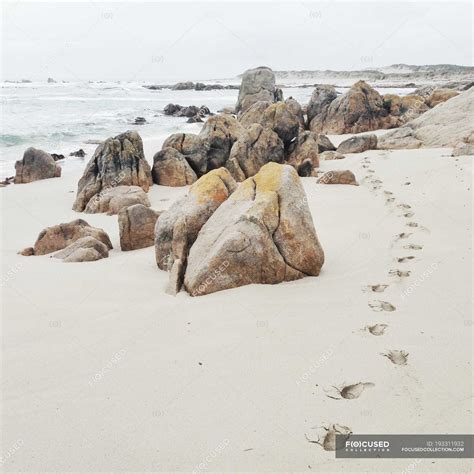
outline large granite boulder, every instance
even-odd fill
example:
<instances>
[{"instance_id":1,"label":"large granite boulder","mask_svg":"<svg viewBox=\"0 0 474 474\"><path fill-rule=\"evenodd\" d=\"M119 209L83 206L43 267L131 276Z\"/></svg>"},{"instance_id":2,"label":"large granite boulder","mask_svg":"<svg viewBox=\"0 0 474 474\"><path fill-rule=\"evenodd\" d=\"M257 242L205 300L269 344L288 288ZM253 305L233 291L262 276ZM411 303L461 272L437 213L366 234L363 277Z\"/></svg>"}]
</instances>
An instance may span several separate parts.
<instances>
[{"instance_id":1,"label":"large granite boulder","mask_svg":"<svg viewBox=\"0 0 474 474\"><path fill-rule=\"evenodd\" d=\"M255 123L242 133L239 139L233 144L229 158L225 165L236 181L242 181L258 172L262 166L271 161L282 163L285 159L283 143L275 132L270 129Z\"/></svg>"},{"instance_id":2,"label":"large granite boulder","mask_svg":"<svg viewBox=\"0 0 474 474\"><path fill-rule=\"evenodd\" d=\"M284 101L290 111L297 119L299 123L301 131L302 130L304 130L305 126L305 122L303 110L301 105L297 100L292 97L290 97Z\"/></svg>"},{"instance_id":3,"label":"large granite boulder","mask_svg":"<svg viewBox=\"0 0 474 474\"><path fill-rule=\"evenodd\" d=\"M354 136L340 143L336 151L341 154L350 153L360 153L364 152L368 150L372 150L377 148L377 136L373 134L369 134L365 135L360 135Z\"/></svg>"},{"instance_id":4,"label":"large granite boulder","mask_svg":"<svg viewBox=\"0 0 474 474\"><path fill-rule=\"evenodd\" d=\"M165 147L154 155L153 161L152 174L153 182L160 185L167 186L185 186L194 183L197 179L196 174L182 154L174 148L170 147Z\"/></svg>"},{"instance_id":5,"label":"large granite boulder","mask_svg":"<svg viewBox=\"0 0 474 474\"><path fill-rule=\"evenodd\" d=\"M95 261L103 258L107 258L109 253L109 247L99 240L91 236L86 237L83 237L77 240L62 250L54 254L53 257L63 260L65 262L82 262Z\"/></svg>"},{"instance_id":6,"label":"large granite boulder","mask_svg":"<svg viewBox=\"0 0 474 474\"><path fill-rule=\"evenodd\" d=\"M15 166L16 174L14 180L14 184L22 184L44 179L52 178L61 176L61 168L55 161L52 156L44 151L30 147L24 153L22 160L16 161Z\"/></svg>"},{"instance_id":7,"label":"large granite boulder","mask_svg":"<svg viewBox=\"0 0 474 474\"><path fill-rule=\"evenodd\" d=\"M104 191L90 199L84 211L86 213L106 213L109 215L117 214L122 208L137 204L142 204L148 207L150 206L150 202L146 193L139 186L117 186Z\"/></svg>"},{"instance_id":8,"label":"large granite boulder","mask_svg":"<svg viewBox=\"0 0 474 474\"><path fill-rule=\"evenodd\" d=\"M259 101L267 101L271 103L275 101L275 76L272 70L267 67L260 67L248 70L243 74L236 107L236 113L245 112L250 106Z\"/></svg>"},{"instance_id":9,"label":"large granite boulder","mask_svg":"<svg viewBox=\"0 0 474 474\"><path fill-rule=\"evenodd\" d=\"M170 281L170 288L179 289L186 266L188 251L193 244L201 228L218 207L228 198L235 189L237 185L227 169L221 168L211 171L202 177L190 187L188 195L178 200L159 216L155 228L155 249L156 263L160 269L171 271L174 281Z\"/></svg>"},{"instance_id":10,"label":"large granite boulder","mask_svg":"<svg viewBox=\"0 0 474 474\"><path fill-rule=\"evenodd\" d=\"M298 135L297 139L291 143L288 149L288 154L287 163L294 167L297 171L299 176L312 176L314 169L319 167L318 148L318 134L308 131L304 131Z\"/></svg>"},{"instance_id":11,"label":"large granite boulder","mask_svg":"<svg viewBox=\"0 0 474 474\"><path fill-rule=\"evenodd\" d=\"M271 284L294 280L307 276L318 276L324 261L324 253L318 240L304 190L297 174L293 167L269 162L254 176L241 183L238 188L212 215L200 231L189 253L184 280L185 289L193 296L203 295L226 289L254 283Z\"/></svg>"},{"instance_id":12,"label":"large granite boulder","mask_svg":"<svg viewBox=\"0 0 474 474\"><path fill-rule=\"evenodd\" d=\"M325 173L318 179L317 184L333 184L354 185L358 185L354 174L349 170L333 170Z\"/></svg>"},{"instance_id":13,"label":"large granite boulder","mask_svg":"<svg viewBox=\"0 0 474 474\"><path fill-rule=\"evenodd\" d=\"M219 114L209 118L204 125L199 134L200 139L206 141L209 147L207 151L207 170L216 169L223 166L229 157L231 148L240 136L244 130L241 124L232 115L226 114Z\"/></svg>"},{"instance_id":14,"label":"large granite boulder","mask_svg":"<svg viewBox=\"0 0 474 474\"><path fill-rule=\"evenodd\" d=\"M311 123L315 118L314 128L318 128L316 125L324 122L329 105L337 98L337 93L333 85L317 85L314 90L307 106L307 118L308 128L313 129Z\"/></svg>"},{"instance_id":15,"label":"large granite boulder","mask_svg":"<svg viewBox=\"0 0 474 474\"><path fill-rule=\"evenodd\" d=\"M359 81L352 86L349 91L333 100L329 105L325 113L317 116L311 120L310 127L312 131L337 134L354 133L369 131L381 128L386 128L393 125L387 118L389 114L384 105L382 96L374 89L369 85L363 81Z\"/></svg>"},{"instance_id":16,"label":"large granite boulder","mask_svg":"<svg viewBox=\"0 0 474 474\"><path fill-rule=\"evenodd\" d=\"M208 140L204 139L197 135L188 133L177 133L169 136L163 143L162 149L169 147L174 148L184 156L198 177L206 173L207 169L207 156L209 148L209 144Z\"/></svg>"},{"instance_id":17,"label":"large granite boulder","mask_svg":"<svg viewBox=\"0 0 474 474\"><path fill-rule=\"evenodd\" d=\"M293 114L289 105L283 102L277 102L268 107L263 114L262 125L271 129L276 132L286 147L298 136L299 126L298 118Z\"/></svg>"},{"instance_id":18,"label":"large granite boulder","mask_svg":"<svg viewBox=\"0 0 474 474\"><path fill-rule=\"evenodd\" d=\"M239 115L238 120L243 127L246 128L255 123L262 124L265 110L272 104L268 101L257 101L249 107L246 111Z\"/></svg>"},{"instance_id":19,"label":"large granite boulder","mask_svg":"<svg viewBox=\"0 0 474 474\"><path fill-rule=\"evenodd\" d=\"M38 236L30 255L43 255L63 249L78 240L84 237L92 237L106 245L108 249L113 249L112 244L109 237L105 231L99 228L95 228L91 226L85 221L81 219L77 219L68 223L64 223L43 229Z\"/></svg>"},{"instance_id":20,"label":"large granite boulder","mask_svg":"<svg viewBox=\"0 0 474 474\"><path fill-rule=\"evenodd\" d=\"M137 204L121 209L118 215L119 232L120 240L120 244L122 251L127 251L149 247L154 245L154 231L156 223L160 213L142 204Z\"/></svg>"},{"instance_id":21,"label":"large granite boulder","mask_svg":"<svg viewBox=\"0 0 474 474\"><path fill-rule=\"evenodd\" d=\"M132 186L140 186L146 193L152 184L151 169L144 156L142 140L136 131L128 131L113 138L108 139L99 145L87 166L78 184L77 196L73 206L73 210L81 212L86 208L90 200L100 193L119 185Z\"/></svg>"}]
</instances>

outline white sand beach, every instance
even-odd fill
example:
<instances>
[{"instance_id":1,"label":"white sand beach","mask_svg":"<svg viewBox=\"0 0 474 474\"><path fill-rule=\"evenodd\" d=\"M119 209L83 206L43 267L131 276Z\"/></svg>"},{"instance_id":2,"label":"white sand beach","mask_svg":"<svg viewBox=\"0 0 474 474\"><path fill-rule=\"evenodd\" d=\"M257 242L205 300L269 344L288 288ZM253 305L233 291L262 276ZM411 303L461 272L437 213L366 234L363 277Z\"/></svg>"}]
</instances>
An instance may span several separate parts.
<instances>
[{"instance_id":1,"label":"white sand beach","mask_svg":"<svg viewBox=\"0 0 474 474\"><path fill-rule=\"evenodd\" d=\"M276 285L252 285L193 298L183 291L175 297L164 294L169 275L156 267L153 247L127 252L120 251L117 216L77 213L71 210L81 171L65 169L60 179L50 179L0 189L2 221L3 372L3 439L5 472L192 472L404 472L413 459L374 460L340 459L305 438L315 439L318 425L337 423L350 427L355 434L374 433L472 433L472 188L472 157L450 157L450 148L389 151L375 150L347 156L345 160L321 161L320 170L351 169L361 186L316 184L316 178L302 178L312 216L326 257L320 276ZM16 252L33 244L41 229L80 217L109 233L114 247L108 259L71 265L46 256L22 257ZM416 472L472 472L470 460L423 459L416 465ZM166 209L188 189L153 186L148 194L154 210ZM375 385L353 400L328 398L331 387L368 381ZM381 354L400 349L408 353L407 365L397 366ZM161 144L145 140L145 152L149 163ZM373 336L366 327L378 323L387 325L384 335ZM367 292L365 287L378 284L388 285L382 293ZM376 311L381 300L395 306L395 311ZM410 271L407 278L389 274L391 270ZM345 137L330 136L336 145Z\"/></svg>"}]
</instances>

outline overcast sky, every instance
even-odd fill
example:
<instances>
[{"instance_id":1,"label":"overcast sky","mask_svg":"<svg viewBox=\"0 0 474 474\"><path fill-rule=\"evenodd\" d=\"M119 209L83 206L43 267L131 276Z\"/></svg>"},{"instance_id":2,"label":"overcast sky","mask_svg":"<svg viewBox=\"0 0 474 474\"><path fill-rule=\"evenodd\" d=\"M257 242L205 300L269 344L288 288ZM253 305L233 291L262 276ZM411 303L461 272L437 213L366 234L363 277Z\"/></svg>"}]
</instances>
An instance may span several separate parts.
<instances>
[{"instance_id":1,"label":"overcast sky","mask_svg":"<svg viewBox=\"0 0 474 474\"><path fill-rule=\"evenodd\" d=\"M308 2L218 3L196 2L149 3L129 2L121 3L83 2L29 3L14 1L3 4L2 24L2 79L27 79L41 80L51 77L61 80L150 80L157 83L171 80L231 78L251 67L266 65L276 70L358 69L389 65L394 63L427 64L449 63L472 65L472 7L470 2Z\"/></svg>"}]
</instances>

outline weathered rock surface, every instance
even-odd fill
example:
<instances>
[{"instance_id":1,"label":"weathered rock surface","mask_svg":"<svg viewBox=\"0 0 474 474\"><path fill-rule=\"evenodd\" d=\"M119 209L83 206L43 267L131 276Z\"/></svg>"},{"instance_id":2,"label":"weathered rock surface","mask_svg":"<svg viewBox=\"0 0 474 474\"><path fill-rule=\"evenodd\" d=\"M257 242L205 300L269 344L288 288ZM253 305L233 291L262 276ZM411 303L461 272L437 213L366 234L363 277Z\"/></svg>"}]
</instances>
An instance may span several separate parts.
<instances>
[{"instance_id":1,"label":"weathered rock surface","mask_svg":"<svg viewBox=\"0 0 474 474\"><path fill-rule=\"evenodd\" d=\"M85 221L81 219L77 219L68 223L64 223L43 229L38 236L32 251L26 253L30 255L43 255L66 248L67 246L84 237L92 237L106 245L108 249L112 249L112 244L109 237L105 231L99 228L92 227Z\"/></svg>"},{"instance_id":2,"label":"weathered rock surface","mask_svg":"<svg viewBox=\"0 0 474 474\"><path fill-rule=\"evenodd\" d=\"M403 127L384 135L378 137L377 144L377 149L414 149L418 148L422 146L422 142L413 136L413 130L408 127Z\"/></svg>"},{"instance_id":3,"label":"weathered rock surface","mask_svg":"<svg viewBox=\"0 0 474 474\"><path fill-rule=\"evenodd\" d=\"M264 111L262 122L262 126L270 128L276 132L286 147L297 137L299 129L299 123L297 117L292 113L289 105L283 102L278 102L271 105Z\"/></svg>"},{"instance_id":4,"label":"weathered rock surface","mask_svg":"<svg viewBox=\"0 0 474 474\"><path fill-rule=\"evenodd\" d=\"M85 209L84 213L106 213L110 215L117 214L122 208L137 204L142 204L149 207L150 203L147 194L139 186L116 186L100 193L94 196L88 203Z\"/></svg>"},{"instance_id":5,"label":"weathered rock surface","mask_svg":"<svg viewBox=\"0 0 474 474\"><path fill-rule=\"evenodd\" d=\"M136 131L128 131L113 138L109 138L98 146L93 156L89 162L78 184L77 196L72 210L81 212L86 208L90 200L100 193L119 185L132 186L140 186L146 193L152 183L150 167L144 156L142 140Z\"/></svg>"},{"instance_id":6,"label":"weathered rock surface","mask_svg":"<svg viewBox=\"0 0 474 474\"><path fill-rule=\"evenodd\" d=\"M197 135L188 133L176 133L178 134L173 134L168 137L163 144L162 149L169 147L174 148L184 156L198 177L203 175L207 170L207 156L209 148L209 141Z\"/></svg>"},{"instance_id":7,"label":"weathered rock surface","mask_svg":"<svg viewBox=\"0 0 474 474\"><path fill-rule=\"evenodd\" d=\"M468 135L463 138L453 149L452 156L465 156L474 155L474 131Z\"/></svg>"},{"instance_id":8,"label":"weathered rock surface","mask_svg":"<svg viewBox=\"0 0 474 474\"><path fill-rule=\"evenodd\" d=\"M373 134L368 134L366 135L360 135L354 136L340 143L337 149L337 152L342 154L347 153L359 153L364 152L368 150L372 150L377 148L377 136Z\"/></svg>"},{"instance_id":9,"label":"weathered rock surface","mask_svg":"<svg viewBox=\"0 0 474 474\"><path fill-rule=\"evenodd\" d=\"M333 170L325 173L318 179L317 183L322 184L335 184L354 185L358 185L358 184L354 175L351 170Z\"/></svg>"},{"instance_id":10,"label":"weathered rock surface","mask_svg":"<svg viewBox=\"0 0 474 474\"><path fill-rule=\"evenodd\" d=\"M154 245L154 231L156 223L160 213L148 207L141 204L137 204L121 209L118 214L118 219L120 240L120 244L122 251L127 251L149 247Z\"/></svg>"},{"instance_id":11,"label":"weathered rock surface","mask_svg":"<svg viewBox=\"0 0 474 474\"><path fill-rule=\"evenodd\" d=\"M282 163L285 159L283 143L275 132L270 129L255 123L242 133L239 139L233 144L228 161L224 164L236 181L242 181L258 172L262 166L269 162L275 162Z\"/></svg>"},{"instance_id":12,"label":"weathered rock surface","mask_svg":"<svg viewBox=\"0 0 474 474\"><path fill-rule=\"evenodd\" d=\"M272 70L267 67L260 67L248 70L243 74L236 107L236 113L245 112L250 106L259 101L267 101L271 103L275 101L275 76Z\"/></svg>"},{"instance_id":13,"label":"weathered rock surface","mask_svg":"<svg viewBox=\"0 0 474 474\"><path fill-rule=\"evenodd\" d=\"M265 110L272 104L268 101L257 101L249 107L246 111L239 115L238 120L243 127L247 128L251 125L255 123L262 124Z\"/></svg>"},{"instance_id":14,"label":"weathered rock surface","mask_svg":"<svg viewBox=\"0 0 474 474\"><path fill-rule=\"evenodd\" d=\"M94 261L108 257L109 247L99 240L91 236L87 236L79 239L72 243L62 250L56 253L51 257L61 259L65 262L79 262Z\"/></svg>"},{"instance_id":15,"label":"weathered rock surface","mask_svg":"<svg viewBox=\"0 0 474 474\"><path fill-rule=\"evenodd\" d=\"M303 131L305 127L305 123L303 111L302 107L297 100L292 97L290 97L284 101L290 111L297 119L299 123L301 131L302 129Z\"/></svg>"},{"instance_id":16,"label":"weathered rock surface","mask_svg":"<svg viewBox=\"0 0 474 474\"><path fill-rule=\"evenodd\" d=\"M184 284L188 292L194 296L203 295L226 289L254 283L271 284L294 280L308 275L317 276L324 262L324 253L318 240L302 184L295 170L291 166L268 163L254 176L241 183L237 190L217 209L202 228L189 254Z\"/></svg>"},{"instance_id":17,"label":"weathered rock surface","mask_svg":"<svg viewBox=\"0 0 474 474\"><path fill-rule=\"evenodd\" d=\"M334 151L325 151L319 155L319 160L323 161L330 160L334 160L343 159L346 157L345 156L338 152Z\"/></svg>"},{"instance_id":18,"label":"weathered rock surface","mask_svg":"<svg viewBox=\"0 0 474 474\"><path fill-rule=\"evenodd\" d=\"M223 166L229 157L231 148L240 136L244 130L241 124L232 115L224 114L211 116L204 125L199 134L199 138L208 143L207 156L207 170L216 169Z\"/></svg>"},{"instance_id":19,"label":"weathered rock surface","mask_svg":"<svg viewBox=\"0 0 474 474\"><path fill-rule=\"evenodd\" d=\"M448 100L459 95L459 92L451 89L446 89L440 88L434 90L426 100L427 105L431 108L435 107L435 106Z\"/></svg>"},{"instance_id":20,"label":"weathered rock surface","mask_svg":"<svg viewBox=\"0 0 474 474\"><path fill-rule=\"evenodd\" d=\"M16 161L15 166L16 174L14 180L15 184L22 184L44 179L52 178L61 176L61 168L55 161L51 155L41 150L30 147L24 153L22 160Z\"/></svg>"},{"instance_id":21,"label":"weathered rock surface","mask_svg":"<svg viewBox=\"0 0 474 474\"><path fill-rule=\"evenodd\" d=\"M319 167L318 148L318 134L308 131L304 131L299 134L296 140L291 143L288 149L288 156L287 163L292 166L297 170L299 176L311 176L314 169Z\"/></svg>"},{"instance_id":22,"label":"weathered rock surface","mask_svg":"<svg viewBox=\"0 0 474 474\"><path fill-rule=\"evenodd\" d=\"M369 85L363 81L359 81L352 86L348 92L332 100L324 113L317 116L310 121L310 129L315 132L340 134L365 132L381 128L386 128L393 126L391 121L387 118L389 114L384 105L382 96L374 89Z\"/></svg>"},{"instance_id":23,"label":"weathered rock surface","mask_svg":"<svg viewBox=\"0 0 474 474\"><path fill-rule=\"evenodd\" d=\"M413 148L421 146L428 147L454 147L466 137L470 135L474 130L472 115L474 108L474 88L472 88L454 97L426 112L417 118L409 122L402 128L388 133L381 137L378 147L386 149L391 148Z\"/></svg>"},{"instance_id":24,"label":"weathered rock surface","mask_svg":"<svg viewBox=\"0 0 474 474\"><path fill-rule=\"evenodd\" d=\"M185 157L178 151L174 148L170 147L166 147L155 154L153 159L154 163L152 169L152 174L153 182L160 185L169 186L185 186L194 183L197 179L196 174L189 164Z\"/></svg>"},{"instance_id":25,"label":"weathered rock surface","mask_svg":"<svg viewBox=\"0 0 474 474\"><path fill-rule=\"evenodd\" d=\"M337 97L337 93L334 87L330 85L317 85L314 90L307 106L307 120L308 126L311 130L320 128L318 124L324 123L329 106ZM315 119L313 126L312 123L313 119Z\"/></svg>"},{"instance_id":26,"label":"weathered rock surface","mask_svg":"<svg viewBox=\"0 0 474 474\"><path fill-rule=\"evenodd\" d=\"M421 96L412 94L404 96L399 96L395 94L385 94L383 97L383 103L385 108L389 114L389 118L387 118L387 125L390 121L392 126L397 127L417 117L429 109L425 102L425 99Z\"/></svg>"},{"instance_id":27,"label":"weathered rock surface","mask_svg":"<svg viewBox=\"0 0 474 474\"><path fill-rule=\"evenodd\" d=\"M188 195L173 203L171 207L160 215L155 225L155 254L158 267L164 270L171 271L177 280L182 279L183 272L186 267L188 253L202 227L214 212L231 194L235 189L237 185L227 169L220 168L211 171L202 177L191 186Z\"/></svg>"},{"instance_id":28,"label":"weathered rock surface","mask_svg":"<svg viewBox=\"0 0 474 474\"><path fill-rule=\"evenodd\" d=\"M318 134L318 153L322 153L326 151L334 151L337 149L336 148L326 135L322 134Z\"/></svg>"}]
</instances>

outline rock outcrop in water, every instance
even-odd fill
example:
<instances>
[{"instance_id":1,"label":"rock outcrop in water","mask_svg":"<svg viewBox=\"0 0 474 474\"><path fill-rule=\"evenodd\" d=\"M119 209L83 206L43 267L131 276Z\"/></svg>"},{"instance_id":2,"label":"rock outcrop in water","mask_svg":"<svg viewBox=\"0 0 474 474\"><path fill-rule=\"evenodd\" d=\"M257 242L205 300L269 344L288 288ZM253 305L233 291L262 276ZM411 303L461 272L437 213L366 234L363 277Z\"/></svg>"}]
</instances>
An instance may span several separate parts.
<instances>
[{"instance_id":1,"label":"rock outcrop in water","mask_svg":"<svg viewBox=\"0 0 474 474\"><path fill-rule=\"evenodd\" d=\"M61 177L61 168L55 161L52 156L44 151L30 147L24 153L23 158L15 163L16 174L14 180L14 184L22 184L45 179L57 177Z\"/></svg>"},{"instance_id":2,"label":"rock outcrop in water","mask_svg":"<svg viewBox=\"0 0 474 474\"><path fill-rule=\"evenodd\" d=\"M221 204L203 226L190 250L184 278L184 286L191 295L196 296L254 283L271 284L294 280L307 276L318 276L324 261L324 253L318 240L301 182L295 170L291 166L268 163L254 176L245 180L229 198Z\"/></svg>"},{"instance_id":3,"label":"rock outcrop in water","mask_svg":"<svg viewBox=\"0 0 474 474\"><path fill-rule=\"evenodd\" d=\"M86 208L90 200L100 193L103 193L119 185L134 186L140 186L146 193L152 184L151 169L144 156L142 140L138 133L134 131L128 131L113 138L109 138L99 145L87 166L78 184L77 196L72 209L81 213Z\"/></svg>"}]
</instances>

